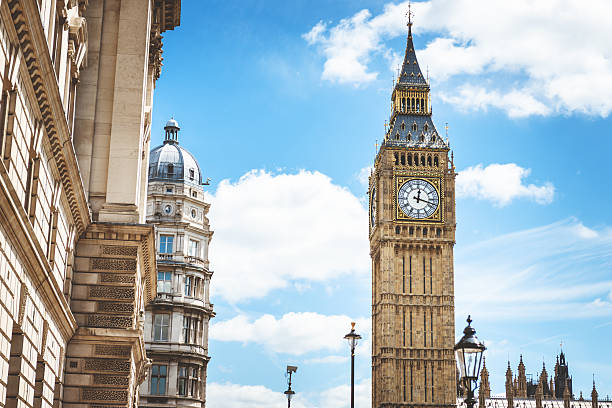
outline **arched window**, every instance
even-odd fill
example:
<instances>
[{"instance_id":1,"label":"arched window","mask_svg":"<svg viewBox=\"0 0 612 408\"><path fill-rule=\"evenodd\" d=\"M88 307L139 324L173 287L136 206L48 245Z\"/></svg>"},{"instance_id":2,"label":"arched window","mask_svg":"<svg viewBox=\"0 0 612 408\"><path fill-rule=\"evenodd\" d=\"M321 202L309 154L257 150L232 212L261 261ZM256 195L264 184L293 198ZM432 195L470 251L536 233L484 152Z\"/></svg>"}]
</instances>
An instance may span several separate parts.
<instances>
[{"instance_id":1,"label":"arched window","mask_svg":"<svg viewBox=\"0 0 612 408\"><path fill-rule=\"evenodd\" d=\"M432 160L431 156L428 156L427 159L427 165L430 166L432 165Z\"/></svg>"},{"instance_id":2,"label":"arched window","mask_svg":"<svg viewBox=\"0 0 612 408\"><path fill-rule=\"evenodd\" d=\"M436 156L434 156L434 166L436 167L440 166L439 165L438 157Z\"/></svg>"},{"instance_id":3,"label":"arched window","mask_svg":"<svg viewBox=\"0 0 612 408\"><path fill-rule=\"evenodd\" d=\"M414 165L417 166L419 165L418 154L415 153L414 156Z\"/></svg>"},{"instance_id":4,"label":"arched window","mask_svg":"<svg viewBox=\"0 0 612 408\"><path fill-rule=\"evenodd\" d=\"M427 228L423 228L423 236L426 237L428 233L428 232Z\"/></svg>"},{"instance_id":5,"label":"arched window","mask_svg":"<svg viewBox=\"0 0 612 408\"><path fill-rule=\"evenodd\" d=\"M419 112L420 110L420 101L417 97L416 104L416 111Z\"/></svg>"},{"instance_id":6,"label":"arched window","mask_svg":"<svg viewBox=\"0 0 612 408\"><path fill-rule=\"evenodd\" d=\"M409 152L407 156L407 161L408 165L412 165L412 156Z\"/></svg>"},{"instance_id":7,"label":"arched window","mask_svg":"<svg viewBox=\"0 0 612 408\"><path fill-rule=\"evenodd\" d=\"M412 134L408 133L407 138L408 141L411 141L411 135Z\"/></svg>"},{"instance_id":8,"label":"arched window","mask_svg":"<svg viewBox=\"0 0 612 408\"><path fill-rule=\"evenodd\" d=\"M412 131L415 132L417 131L417 125L415 121L412 125Z\"/></svg>"},{"instance_id":9,"label":"arched window","mask_svg":"<svg viewBox=\"0 0 612 408\"><path fill-rule=\"evenodd\" d=\"M423 142L425 141L425 138L423 134L421 134L420 137L420 141Z\"/></svg>"},{"instance_id":10,"label":"arched window","mask_svg":"<svg viewBox=\"0 0 612 408\"><path fill-rule=\"evenodd\" d=\"M402 121L401 128L402 131L405 130L405 123L403 122Z\"/></svg>"},{"instance_id":11,"label":"arched window","mask_svg":"<svg viewBox=\"0 0 612 408\"><path fill-rule=\"evenodd\" d=\"M405 165L405 156L402 152L401 157L401 164L404 165Z\"/></svg>"},{"instance_id":12,"label":"arched window","mask_svg":"<svg viewBox=\"0 0 612 408\"><path fill-rule=\"evenodd\" d=\"M395 164L396 165L400 164L399 163L399 157L397 151L395 154L394 152Z\"/></svg>"},{"instance_id":13,"label":"arched window","mask_svg":"<svg viewBox=\"0 0 612 408\"><path fill-rule=\"evenodd\" d=\"M421 165L424 166L425 166L425 156L421 156L420 158L421 162Z\"/></svg>"},{"instance_id":14,"label":"arched window","mask_svg":"<svg viewBox=\"0 0 612 408\"><path fill-rule=\"evenodd\" d=\"M398 131L395 136L395 139L398 140L400 139L400 135Z\"/></svg>"},{"instance_id":15,"label":"arched window","mask_svg":"<svg viewBox=\"0 0 612 408\"><path fill-rule=\"evenodd\" d=\"M398 226L396 226L395 231L396 234L400 234L400 227Z\"/></svg>"},{"instance_id":16,"label":"arched window","mask_svg":"<svg viewBox=\"0 0 612 408\"><path fill-rule=\"evenodd\" d=\"M168 164L167 170L168 174L168 176L173 175L174 175L174 165L172 164Z\"/></svg>"},{"instance_id":17,"label":"arched window","mask_svg":"<svg viewBox=\"0 0 612 408\"><path fill-rule=\"evenodd\" d=\"M428 130L428 125L429 124L425 123L424 128L424 132L427 132Z\"/></svg>"}]
</instances>

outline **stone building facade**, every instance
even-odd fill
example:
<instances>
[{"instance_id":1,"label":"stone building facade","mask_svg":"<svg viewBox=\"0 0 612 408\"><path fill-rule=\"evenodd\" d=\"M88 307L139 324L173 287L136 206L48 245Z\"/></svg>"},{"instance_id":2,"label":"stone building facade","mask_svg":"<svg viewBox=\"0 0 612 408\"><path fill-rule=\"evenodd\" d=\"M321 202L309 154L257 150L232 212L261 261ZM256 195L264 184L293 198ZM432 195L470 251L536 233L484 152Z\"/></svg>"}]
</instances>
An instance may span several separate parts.
<instances>
[{"instance_id":1,"label":"stone building facade","mask_svg":"<svg viewBox=\"0 0 612 408\"><path fill-rule=\"evenodd\" d=\"M453 249L455 241L455 171L448 143L438 133L432 121L430 105L430 88L419 67L416 56L409 22L405 57L391 97L391 116L384 140L375 158L374 168L369 181L370 223L370 253L372 260L372 405L376 408L387 407L454 407L456 403L456 365L454 357L454 288Z\"/></svg>"},{"instance_id":2,"label":"stone building facade","mask_svg":"<svg viewBox=\"0 0 612 408\"><path fill-rule=\"evenodd\" d=\"M139 385L148 369L143 335L144 308L156 295L154 227L145 223L146 183L153 90L161 68L161 33L174 28L180 22L180 0L1 0L0 5L0 73L2 88L0 99L0 407L130 407L136 405Z\"/></svg>"},{"instance_id":3,"label":"stone building facade","mask_svg":"<svg viewBox=\"0 0 612 408\"><path fill-rule=\"evenodd\" d=\"M191 153L179 145L178 134L180 129L177 122L172 119L166 124L164 144L151 150L148 178L147 223L155 225L158 245L157 266L157 297L146 307L145 336L147 354L152 360L150 375L140 388L140 402L143 407L205 407L206 365L210 359L208 351L208 331L209 321L214 315L213 306L210 302L209 290L212 273L209 268L208 247L213 234L207 216L210 205L204 201L204 195L202 175L199 165Z\"/></svg>"}]
</instances>

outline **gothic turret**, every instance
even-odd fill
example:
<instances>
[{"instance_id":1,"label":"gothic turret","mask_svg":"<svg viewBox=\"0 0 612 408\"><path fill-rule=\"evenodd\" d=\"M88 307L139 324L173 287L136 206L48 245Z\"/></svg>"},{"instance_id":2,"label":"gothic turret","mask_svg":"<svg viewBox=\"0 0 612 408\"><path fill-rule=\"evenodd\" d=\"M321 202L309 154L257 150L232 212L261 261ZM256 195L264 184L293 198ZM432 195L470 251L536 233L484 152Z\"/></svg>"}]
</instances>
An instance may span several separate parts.
<instances>
[{"instance_id":1,"label":"gothic turret","mask_svg":"<svg viewBox=\"0 0 612 408\"><path fill-rule=\"evenodd\" d=\"M514 390L513 383L513 376L512 371L510 365L510 361L508 361L508 365L506 373L506 384L505 382L506 390L506 397L508 405L508 407L513 407Z\"/></svg>"},{"instance_id":2,"label":"gothic turret","mask_svg":"<svg viewBox=\"0 0 612 408\"><path fill-rule=\"evenodd\" d=\"M394 146L439 148L444 149L448 148L447 143L441 138L432 122L430 100L430 87L423 75L417 60L412 37L412 22L409 18L408 27L408 35L404 61L393 91L391 100L392 104L391 115L388 129L385 136L384 144Z\"/></svg>"},{"instance_id":3,"label":"gothic turret","mask_svg":"<svg viewBox=\"0 0 612 408\"><path fill-rule=\"evenodd\" d=\"M527 382L525 370L525 366L523 362L522 356L521 354L520 361L518 366L518 370L517 393L517 398L527 398Z\"/></svg>"},{"instance_id":4,"label":"gothic turret","mask_svg":"<svg viewBox=\"0 0 612 408\"><path fill-rule=\"evenodd\" d=\"M555 370L555 378L554 380L556 392L555 395L558 398L563 398L566 385L570 389L568 390L571 396L573 394L572 389L572 379L569 375L569 368L566 359L562 349L558 358L558 363Z\"/></svg>"},{"instance_id":5,"label":"gothic turret","mask_svg":"<svg viewBox=\"0 0 612 408\"><path fill-rule=\"evenodd\" d=\"M592 403L592 408L598 408L598 393L597 393L595 385L595 381L593 379L593 388L591 393Z\"/></svg>"},{"instance_id":6,"label":"gothic turret","mask_svg":"<svg viewBox=\"0 0 612 408\"><path fill-rule=\"evenodd\" d=\"M483 365L480 376L479 401L479 408L485 408L486 404L486 399L490 398L490 392L489 373L486 366L486 361L483 356Z\"/></svg>"}]
</instances>

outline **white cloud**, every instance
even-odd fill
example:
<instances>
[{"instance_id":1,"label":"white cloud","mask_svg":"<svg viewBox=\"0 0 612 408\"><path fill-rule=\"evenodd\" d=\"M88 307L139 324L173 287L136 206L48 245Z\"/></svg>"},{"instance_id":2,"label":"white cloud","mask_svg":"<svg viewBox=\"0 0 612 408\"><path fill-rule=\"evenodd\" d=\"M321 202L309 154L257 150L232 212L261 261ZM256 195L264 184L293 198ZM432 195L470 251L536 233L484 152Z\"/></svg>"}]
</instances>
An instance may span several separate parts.
<instances>
[{"instance_id":1,"label":"white cloud","mask_svg":"<svg viewBox=\"0 0 612 408\"><path fill-rule=\"evenodd\" d=\"M243 385L228 383L216 383L215 382L207 384L207 406L227 408L285 408L287 404L286 396L281 392L274 391L262 385ZM292 401L292 406L299 408L303 408L307 406L297 394Z\"/></svg>"},{"instance_id":2,"label":"white cloud","mask_svg":"<svg viewBox=\"0 0 612 408\"><path fill-rule=\"evenodd\" d=\"M591 0L587 8L581 1L554 0L543 2L534 2L530 0L430 0L412 3L416 15L415 34L428 33L434 37L418 54L422 66L429 66L431 77L447 84L435 84L449 102L470 92L481 98L471 108L493 107L505 110L510 116L545 115L556 113L583 113L607 117L612 110L612 48L608 39L612 37L612 26L607 19L612 12L612 3L606 0ZM322 79L342 83L363 84L377 79L375 67L377 54L387 59L393 54L385 41L405 34L405 14L407 2L386 4L382 12L373 15L369 10L362 10L336 24L317 24L305 37L311 45L318 46L326 59ZM515 77L516 81L509 83L507 77Z\"/></svg>"},{"instance_id":3,"label":"white cloud","mask_svg":"<svg viewBox=\"0 0 612 408\"><path fill-rule=\"evenodd\" d=\"M612 299L608 299L612 286L609 271L612 264L612 233L608 230L594 230L586 227L574 217L549 225L507 234L469 246L457 245L455 254L456 264L456 302L458 322L472 310L479 310L478 318L498 319L520 319L527 318L532 321L612 316Z\"/></svg>"},{"instance_id":4,"label":"white cloud","mask_svg":"<svg viewBox=\"0 0 612 408\"><path fill-rule=\"evenodd\" d=\"M346 408L350 407L350 385L347 384L331 388L322 392L320 398L320 407L331 408ZM360 407L371 407L371 379L365 379L355 383L355 406Z\"/></svg>"},{"instance_id":5,"label":"white cloud","mask_svg":"<svg viewBox=\"0 0 612 408\"><path fill-rule=\"evenodd\" d=\"M273 174L260 170L254 170L244 175L235 183L225 180L220 183L214 196L210 197L212 208L210 214L211 224L215 232L211 245L211 259L215 270L213 291L228 301L233 302L266 296L271 290L286 287L289 283L297 281L302 285L315 281L324 281L351 274L363 275L369 273L369 262L367 234L367 214L359 199L346 189L332 183L330 178L318 172L301 171L295 174Z\"/></svg>"},{"instance_id":6,"label":"white cloud","mask_svg":"<svg viewBox=\"0 0 612 408\"><path fill-rule=\"evenodd\" d=\"M348 316L338 315L324 315L308 312L300 313L290 312L277 319L273 315L266 314L253 320L244 315L239 315L229 320L213 323L210 328L210 338L219 341L233 341L258 344L273 352L299 355L316 351L337 351L346 346L343 337L348 331L351 320ZM364 338L369 338L371 319L367 318L356 319L358 329Z\"/></svg>"},{"instance_id":7,"label":"white cloud","mask_svg":"<svg viewBox=\"0 0 612 408\"><path fill-rule=\"evenodd\" d=\"M363 188L367 189L369 188L369 178L373 170L373 166L367 166L362 168L356 176L357 179Z\"/></svg>"},{"instance_id":8,"label":"white cloud","mask_svg":"<svg viewBox=\"0 0 612 408\"><path fill-rule=\"evenodd\" d=\"M535 201L540 204L547 204L553 201L554 193L554 187L550 182L539 186L524 183L524 179L530 174L530 169L523 168L513 163L506 164L491 164L485 167L480 164L468 168L459 172L456 181L457 198L471 197L488 200L499 206L505 206L517 198L527 198Z\"/></svg>"},{"instance_id":9,"label":"white cloud","mask_svg":"<svg viewBox=\"0 0 612 408\"><path fill-rule=\"evenodd\" d=\"M283 408L287 406L287 401L282 392L278 392L261 385L242 385L230 383L214 383L207 384L207 406L227 408ZM292 407L299 408L309 407L318 408L348 408L350 404L350 390L349 385L343 385L324 390L319 393L307 393L297 392L291 401ZM355 405L361 407L371 406L371 382L369 378L355 383Z\"/></svg>"},{"instance_id":10,"label":"white cloud","mask_svg":"<svg viewBox=\"0 0 612 408\"><path fill-rule=\"evenodd\" d=\"M534 115L544 116L549 114L551 110L548 106L537 100L530 94L529 90L513 90L506 93L501 93L497 91L491 91L479 86L464 85L451 95L441 93L441 98L446 102L455 105L460 111L481 110L486 111L489 106L501 109L507 112L508 116L514 118L519 118Z\"/></svg>"}]
</instances>

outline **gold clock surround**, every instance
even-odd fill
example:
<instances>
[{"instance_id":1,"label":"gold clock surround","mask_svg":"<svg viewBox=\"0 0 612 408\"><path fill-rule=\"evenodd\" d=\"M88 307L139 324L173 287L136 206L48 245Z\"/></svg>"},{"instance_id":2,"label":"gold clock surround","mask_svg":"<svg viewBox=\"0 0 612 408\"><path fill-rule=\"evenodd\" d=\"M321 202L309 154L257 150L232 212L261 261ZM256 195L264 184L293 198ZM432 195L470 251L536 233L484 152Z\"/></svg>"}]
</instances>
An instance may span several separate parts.
<instances>
[{"instance_id":1,"label":"gold clock surround","mask_svg":"<svg viewBox=\"0 0 612 408\"><path fill-rule=\"evenodd\" d=\"M394 207L395 221L409 223L444 223L444 192L443 177L438 175L411 173L396 172L394 175L394 192L393 203ZM414 179L424 180L432 184L438 193L439 200L439 204L436 210L430 217L419 219L408 217L398 206L397 198L399 189L406 183Z\"/></svg>"}]
</instances>

